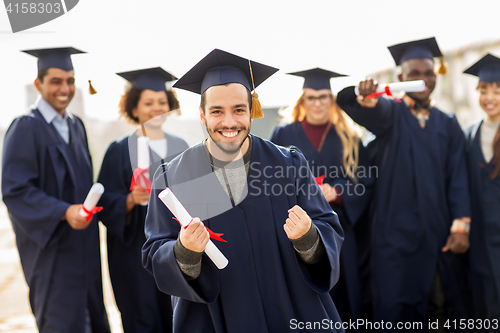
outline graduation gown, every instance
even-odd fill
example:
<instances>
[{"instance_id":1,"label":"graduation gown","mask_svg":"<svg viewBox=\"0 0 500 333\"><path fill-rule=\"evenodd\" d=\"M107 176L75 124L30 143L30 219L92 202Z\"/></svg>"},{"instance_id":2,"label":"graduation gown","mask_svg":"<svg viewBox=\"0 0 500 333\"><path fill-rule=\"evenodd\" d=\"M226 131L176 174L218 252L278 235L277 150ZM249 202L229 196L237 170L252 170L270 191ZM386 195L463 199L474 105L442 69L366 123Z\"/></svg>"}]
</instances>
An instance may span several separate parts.
<instances>
[{"instance_id":1,"label":"graduation gown","mask_svg":"<svg viewBox=\"0 0 500 333\"><path fill-rule=\"evenodd\" d=\"M467 159L470 179L472 204L472 219L470 237L470 257L472 284L475 314L477 319L493 319L500 320L500 177L491 180L488 175L494 170L493 166L487 164L482 153L480 139L480 132L482 121L469 128L466 132Z\"/></svg>"},{"instance_id":2,"label":"graduation gown","mask_svg":"<svg viewBox=\"0 0 500 333\"><path fill-rule=\"evenodd\" d=\"M463 133L455 117L444 113L435 107L431 109L425 128L421 128L417 120L405 104L392 100L380 98L375 108L362 108L357 102L353 87L347 87L338 94L337 103L352 119L372 132L377 138L368 146L378 168L378 176L374 199L372 242L373 271L375 292L374 309L375 320L393 321L418 321L427 323L426 312L431 284L435 271L439 269L446 299L446 310L448 319L467 318L460 295L460 281L465 275L463 271L455 272L463 256L441 251L450 233L453 219L470 216L470 209Z\"/></svg>"},{"instance_id":3,"label":"graduation gown","mask_svg":"<svg viewBox=\"0 0 500 333\"><path fill-rule=\"evenodd\" d=\"M23 271L29 288L29 300L40 332L84 332L87 308L90 316L93 333L110 331L103 300L98 225L97 219L92 220L86 230L73 230L66 221L60 220L70 204L82 204L93 183L91 159L84 126L78 116L69 121L70 143L65 143L53 125L47 123L38 110L34 109L28 114L15 119L7 131L4 142L2 168L2 187L3 199L7 207L14 231Z\"/></svg>"},{"instance_id":4,"label":"graduation gown","mask_svg":"<svg viewBox=\"0 0 500 333\"><path fill-rule=\"evenodd\" d=\"M174 311L174 332L282 332L295 331L303 322L328 322L332 331L340 319L328 292L339 278L339 253L343 238L343 232L336 216L320 192L311 195L309 189L318 189L302 154L279 147L263 139L253 136L251 157L248 175L248 191L244 199L234 207L213 172L202 143L190 148L164 167L165 171L155 179L155 187L151 195L145 229L147 240L143 248L143 264L154 276L158 287L166 293L181 297ZM222 232L227 243L215 242L217 246L230 262L226 268L219 271L205 254L202 258L201 273L197 279L189 281L185 278L176 261L173 248L181 226L173 219L170 212L156 196L167 184L193 217L199 217L213 232ZM305 264L299 257L282 227L288 215L287 210L297 204L308 213L317 229L327 252L319 263L311 265ZM303 331L310 331L305 325Z\"/></svg>"},{"instance_id":5,"label":"graduation gown","mask_svg":"<svg viewBox=\"0 0 500 333\"><path fill-rule=\"evenodd\" d=\"M107 242L109 271L116 302L121 314L124 332L172 332L172 313L170 296L159 291L151 274L142 267L141 256L141 249L146 239L144 235L144 223L148 206L137 205L126 215L126 199L130 189L133 172L137 166L137 134L133 134L112 143L107 150L102 164L98 181L103 184L106 190L101 198L99 203L103 208L99 215L100 220L107 226ZM189 147L183 139L165 132L167 143L167 156L163 161L168 162ZM162 160L154 151L150 150L151 176Z\"/></svg>"},{"instance_id":6,"label":"graduation gown","mask_svg":"<svg viewBox=\"0 0 500 333\"><path fill-rule=\"evenodd\" d=\"M362 286L360 282L358 247L363 247L360 252L366 254L368 243L364 241L358 242L356 233L369 239L369 228L365 212L370 201L373 188L374 178L370 170L368 153L360 141L359 146L358 186L345 173L342 160L343 156L343 145L333 125L326 137L321 150L318 152L307 136L301 123L297 121L286 125L279 125L275 127L271 135L270 141L282 146L295 146L303 153L311 168L314 177L325 175L324 183L336 186L341 189L344 206L340 206L334 203L329 204L338 215L344 232L344 241L341 253L340 268L340 279L331 292L332 297L341 317L345 321L351 319L356 320L362 317L362 297L361 292Z\"/></svg>"}]
</instances>

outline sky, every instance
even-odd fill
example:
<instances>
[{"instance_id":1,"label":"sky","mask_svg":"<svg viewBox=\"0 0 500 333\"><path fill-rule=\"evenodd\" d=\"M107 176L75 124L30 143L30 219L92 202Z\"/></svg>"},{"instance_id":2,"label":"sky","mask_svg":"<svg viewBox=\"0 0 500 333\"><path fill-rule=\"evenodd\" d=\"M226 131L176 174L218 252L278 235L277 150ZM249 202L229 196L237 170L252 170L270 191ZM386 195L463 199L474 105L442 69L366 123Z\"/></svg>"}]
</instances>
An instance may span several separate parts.
<instances>
[{"instance_id":1,"label":"sky","mask_svg":"<svg viewBox=\"0 0 500 333\"><path fill-rule=\"evenodd\" d=\"M80 0L77 6L66 14L48 23L19 33L12 33L6 11L0 8L0 127L6 128L14 118L26 112L28 104L25 87L36 78L36 59L19 51L25 49L72 46L89 53L73 56L77 86L81 88L86 116L106 120L118 119L117 104L125 86L125 81L113 73L160 66L179 78L215 47L281 69L257 89L263 107L291 105L300 97L303 80L284 73L319 67L349 75L349 77L332 80L332 90L336 92L345 86L355 84L369 74L395 66L386 46L407 41L435 36L443 53L478 42L498 40L500 36L498 25L500 0L477 0L473 2L433 0L408 1L404 0L296 1L257 0L253 1L181 0ZM177 91L184 116L196 115L199 96L189 92ZM89 78L99 93L91 96L86 91Z\"/></svg>"}]
</instances>

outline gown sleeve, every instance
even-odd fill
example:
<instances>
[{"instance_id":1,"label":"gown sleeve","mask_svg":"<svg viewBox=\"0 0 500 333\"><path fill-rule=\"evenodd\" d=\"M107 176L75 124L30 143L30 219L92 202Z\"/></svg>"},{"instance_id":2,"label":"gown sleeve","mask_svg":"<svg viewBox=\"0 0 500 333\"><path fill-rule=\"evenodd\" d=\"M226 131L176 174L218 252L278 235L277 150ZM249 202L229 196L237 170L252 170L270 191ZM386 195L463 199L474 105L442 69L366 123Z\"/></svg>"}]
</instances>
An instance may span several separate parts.
<instances>
[{"instance_id":1,"label":"gown sleeve","mask_svg":"<svg viewBox=\"0 0 500 333\"><path fill-rule=\"evenodd\" d=\"M60 184L45 184L41 176L42 164L49 163L52 155L41 152L39 144L42 139L37 134L36 125L38 120L25 116L15 120L7 131L4 142L2 164L2 195L12 221L32 240L41 248L45 248L51 239L54 232L60 223L66 223L61 220L70 204L58 199L42 189L42 184L56 194ZM60 172L64 174L65 169Z\"/></svg>"},{"instance_id":2,"label":"gown sleeve","mask_svg":"<svg viewBox=\"0 0 500 333\"><path fill-rule=\"evenodd\" d=\"M452 219L471 216L470 207L469 189L465 148L465 138L460 126L455 116L454 116L449 119L451 124L450 128L448 148L448 157L446 167L446 172L447 178L446 182L447 186L447 197Z\"/></svg>"},{"instance_id":3,"label":"gown sleeve","mask_svg":"<svg viewBox=\"0 0 500 333\"><path fill-rule=\"evenodd\" d=\"M393 105L395 102L382 97L378 101L377 105L373 108L364 108L357 102L354 90L354 86L350 86L345 88L337 94L337 103L355 122L364 127L375 135L379 136L389 131L393 125L394 121L394 115L395 111Z\"/></svg>"},{"instance_id":4,"label":"gown sleeve","mask_svg":"<svg viewBox=\"0 0 500 333\"><path fill-rule=\"evenodd\" d=\"M125 153L119 143L113 142L109 147L104 157L98 179L99 183L103 184L105 191L99 202L103 209L99 214L99 218L106 227L108 232L120 240L125 246L132 239L136 230L134 223L135 219L133 218L136 213L136 207L126 215L126 200L130 191L131 175L128 180L126 168L131 167L124 155Z\"/></svg>"}]
</instances>

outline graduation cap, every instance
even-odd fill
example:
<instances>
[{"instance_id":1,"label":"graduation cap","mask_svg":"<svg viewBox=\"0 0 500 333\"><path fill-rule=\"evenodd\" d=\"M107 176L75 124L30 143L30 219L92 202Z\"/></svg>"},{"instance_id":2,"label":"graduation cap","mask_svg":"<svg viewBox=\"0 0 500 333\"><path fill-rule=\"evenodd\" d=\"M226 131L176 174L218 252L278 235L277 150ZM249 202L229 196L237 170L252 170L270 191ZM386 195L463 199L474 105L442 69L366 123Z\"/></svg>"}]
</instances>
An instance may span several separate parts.
<instances>
[{"instance_id":1,"label":"graduation cap","mask_svg":"<svg viewBox=\"0 0 500 333\"><path fill-rule=\"evenodd\" d=\"M37 49L29 50L23 50L22 52L29 54L38 58L38 71L50 68L56 68L64 70L69 71L73 70L73 65L70 56L74 54L80 54L86 52L70 47L62 47L60 48Z\"/></svg>"},{"instance_id":2,"label":"graduation cap","mask_svg":"<svg viewBox=\"0 0 500 333\"><path fill-rule=\"evenodd\" d=\"M480 82L500 82L500 58L488 53L482 58L470 67L462 73L478 76Z\"/></svg>"},{"instance_id":3,"label":"graduation cap","mask_svg":"<svg viewBox=\"0 0 500 333\"><path fill-rule=\"evenodd\" d=\"M330 79L338 77L344 77L348 75L341 74L323 69L319 68L315 68L313 69L296 72L288 73L286 74L303 77L305 78L303 88L310 88L316 90L326 89L331 90Z\"/></svg>"},{"instance_id":4,"label":"graduation cap","mask_svg":"<svg viewBox=\"0 0 500 333\"><path fill-rule=\"evenodd\" d=\"M209 87L231 83L240 83L250 91L254 90L252 97L252 118L260 118L264 116L254 89L279 69L252 61L218 49L214 49L178 80L173 86L177 88L187 90L199 94L203 94Z\"/></svg>"},{"instance_id":5,"label":"graduation cap","mask_svg":"<svg viewBox=\"0 0 500 333\"><path fill-rule=\"evenodd\" d=\"M401 65L405 61L411 59L432 59L435 57L440 57L441 63L437 73L441 74L446 74L448 70L442 54L436 40L435 37L403 43L387 47L395 61L396 65Z\"/></svg>"},{"instance_id":6,"label":"graduation cap","mask_svg":"<svg viewBox=\"0 0 500 333\"><path fill-rule=\"evenodd\" d=\"M164 91L166 82L177 80L175 76L166 71L160 67L153 68L149 68L131 71L116 73L118 75L130 82L132 85L144 90Z\"/></svg>"}]
</instances>

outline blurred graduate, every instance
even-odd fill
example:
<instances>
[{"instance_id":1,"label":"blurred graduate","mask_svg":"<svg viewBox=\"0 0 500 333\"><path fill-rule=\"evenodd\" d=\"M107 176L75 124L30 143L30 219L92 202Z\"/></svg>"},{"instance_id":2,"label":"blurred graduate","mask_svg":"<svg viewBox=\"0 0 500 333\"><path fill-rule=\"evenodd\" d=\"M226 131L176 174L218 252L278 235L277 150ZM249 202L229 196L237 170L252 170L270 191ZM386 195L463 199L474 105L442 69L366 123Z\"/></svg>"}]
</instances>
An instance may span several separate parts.
<instances>
[{"instance_id":1,"label":"blurred graduate","mask_svg":"<svg viewBox=\"0 0 500 333\"><path fill-rule=\"evenodd\" d=\"M334 324L340 324L340 318L328 292L339 279L339 253L344 236L337 217L320 191L302 154L296 150L277 146L270 142L249 134L252 120L263 116L256 93L250 93L278 69L215 49L176 82L175 87L201 94L200 118L208 133L208 138L187 150L163 168L155 179L145 226L147 239L143 249L143 264L154 276L160 290L180 298L174 310L174 331L179 332L266 332L311 331L326 321L326 331L337 331ZM194 218L188 226L182 228L157 196L167 185ZM224 269L219 270L203 252L211 236L206 227L216 233L223 233L222 238L225 242L217 241L216 245L230 262Z\"/></svg>"},{"instance_id":2,"label":"blurred graduate","mask_svg":"<svg viewBox=\"0 0 500 333\"><path fill-rule=\"evenodd\" d=\"M366 213L370 201L375 174L371 173L368 154L361 142L355 124L338 106L331 90L330 79L344 75L318 68L288 74L304 77L303 92L292 111L293 123L276 126L269 139L276 144L284 146L294 145L303 153L308 162L314 176L318 179L323 194L339 217L345 235L340 262L341 272L339 281L331 292L335 304L343 321L362 319L362 284L360 283L358 245L363 247L359 254L367 254L369 242L369 227ZM358 244L357 233L362 241ZM369 281L364 281L366 286Z\"/></svg>"},{"instance_id":3,"label":"blurred graduate","mask_svg":"<svg viewBox=\"0 0 500 333\"><path fill-rule=\"evenodd\" d=\"M82 121L66 109L75 94L74 71L70 55L83 52L73 48L54 48L23 51L38 58L38 75L34 83L40 95L36 103L28 113L14 120L5 135L2 165L2 193L13 227L23 270L29 289L29 300L40 332L66 332L85 333L110 332L107 316L103 302L99 236L97 219L87 220L78 213L93 183L91 155L88 148L86 132Z\"/></svg>"},{"instance_id":4,"label":"blurred graduate","mask_svg":"<svg viewBox=\"0 0 500 333\"><path fill-rule=\"evenodd\" d=\"M500 58L487 54L464 72L478 77L479 104L486 114L486 117L466 130L466 140L467 158L470 178L472 210L472 222L470 228L470 259L472 282L472 293L474 300L475 317L482 320L491 319L491 332L498 330L498 325L500 318L500 177ZM493 324L495 319L497 325Z\"/></svg>"},{"instance_id":5,"label":"blurred graduate","mask_svg":"<svg viewBox=\"0 0 500 333\"><path fill-rule=\"evenodd\" d=\"M131 123L139 125L137 130L123 138L111 143L105 155L98 180L107 188L99 203L104 208L99 217L107 228L107 242L109 271L116 302L121 315L124 332L172 332L172 312L170 296L159 291L151 274L142 267L141 256L141 248L145 241L144 228L147 206L141 203L148 202L151 183L149 178L160 164L169 161L188 148L188 144L179 137L163 131L162 126L170 112L176 112L180 106L174 91L166 88L166 82L175 81L175 77L160 67L117 73L131 83L120 100L120 115ZM145 157L145 164L138 160Z\"/></svg>"},{"instance_id":6,"label":"blurred graduate","mask_svg":"<svg viewBox=\"0 0 500 333\"><path fill-rule=\"evenodd\" d=\"M470 209L463 133L455 117L438 109L430 96L436 84L434 57L443 57L434 38L393 45L389 49L397 65L401 65L400 81L425 80L425 89L421 92L407 93L402 101L386 98L366 98L376 92L377 84L371 79L360 82L358 98L353 87L348 87L338 93L337 102L352 119L372 132L377 137L369 147L379 170L376 189L374 197L372 263L375 290L374 301L374 320L390 322L421 322L425 332L429 320L443 325L446 319L460 319L467 318L461 292L462 284L467 272L457 270L464 253L469 248L469 237L463 226L470 223ZM444 61L438 72L445 73Z\"/></svg>"}]
</instances>

